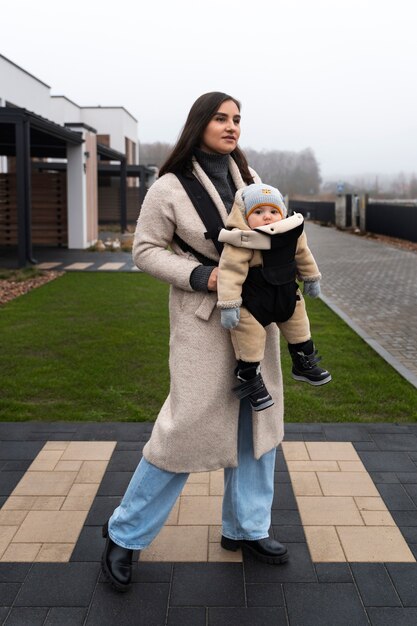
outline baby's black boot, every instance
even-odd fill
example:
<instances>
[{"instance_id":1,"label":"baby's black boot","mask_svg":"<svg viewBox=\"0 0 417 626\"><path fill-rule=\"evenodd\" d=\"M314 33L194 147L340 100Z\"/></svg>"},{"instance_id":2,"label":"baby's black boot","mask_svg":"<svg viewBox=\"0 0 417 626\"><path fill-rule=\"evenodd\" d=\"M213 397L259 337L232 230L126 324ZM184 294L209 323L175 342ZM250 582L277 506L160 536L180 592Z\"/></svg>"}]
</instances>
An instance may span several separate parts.
<instances>
[{"instance_id":1,"label":"baby's black boot","mask_svg":"<svg viewBox=\"0 0 417 626\"><path fill-rule=\"evenodd\" d=\"M233 388L234 394L240 399L248 397L253 410L260 411L272 406L274 403L265 385L260 371L260 367L259 363L250 363L239 360L235 373L241 384Z\"/></svg>"},{"instance_id":2,"label":"baby's black boot","mask_svg":"<svg viewBox=\"0 0 417 626\"><path fill-rule=\"evenodd\" d=\"M330 382L332 378L330 373L317 365L322 358L318 355L312 340L307 341L299 344L288 344L288 348L293 362L292 372L292 376L295 380L307 382L314 386L319 386Z\"/></svg>"}]
</instances>

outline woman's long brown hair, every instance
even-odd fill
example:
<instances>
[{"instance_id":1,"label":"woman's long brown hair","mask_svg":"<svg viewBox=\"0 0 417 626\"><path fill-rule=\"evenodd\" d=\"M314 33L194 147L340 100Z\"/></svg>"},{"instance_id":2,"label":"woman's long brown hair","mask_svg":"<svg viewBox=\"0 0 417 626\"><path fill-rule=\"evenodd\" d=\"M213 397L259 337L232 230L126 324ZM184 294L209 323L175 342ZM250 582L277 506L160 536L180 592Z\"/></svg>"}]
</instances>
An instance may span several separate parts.
<instances>
[{"instance_id":1,"label":"woman's long brown hair","mask_svg":"<svg viewBox=\"0 0 417 626\"><path fill-rule=\"evenodd\" d=\"M179 172L187 175L191 175L192 169L192 158L194 150L200 145L205 129L223 102L230 100L234 102L240 111L241 107L240 102L228 94L221 92L209 92L201 96L195 101L190 110L187 119L179 137L170 155L160 169L159 176L169 172ZM232 158L234 159L239 169L243 179L248 184L253 183L253 178L250 173L246 157L238 146L231 153Z\"/></svg>"}]
</instances>

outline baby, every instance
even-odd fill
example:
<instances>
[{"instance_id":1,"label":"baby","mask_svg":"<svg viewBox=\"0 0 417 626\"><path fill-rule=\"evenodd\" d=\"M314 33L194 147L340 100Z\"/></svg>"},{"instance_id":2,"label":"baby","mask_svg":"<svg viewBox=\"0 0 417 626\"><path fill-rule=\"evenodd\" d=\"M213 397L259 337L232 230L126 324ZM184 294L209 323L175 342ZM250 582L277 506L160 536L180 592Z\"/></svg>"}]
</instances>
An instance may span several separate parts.
<instances>
[{"instance_id":1,"label":"baby","mask_svg":"<svg viewBox=\"0 0 417 626\"><path fill-rule=\"evenodd\" d=\"M286 339L293 364L292 375L294 379L318 386L329 382L332 378L328 371L318 366L320 360L311 337L309 320L306 312L304 300L296 280L304 281L304 293L314 298L320 294L320 273L314 258L308 247L305 233L303 216L297 213L287 218L287 209L279 190L266 184L252 184L236 192L235 201L224 229L220 231L219 240L225 244L219 263L218 284L218 306L221 310L221 324L230 331L237 362L235 374L241 383L233 389L239 398L248 397L253 409L260 412L274 403L262 379L260 364L264 357L266 334L265 327L274 321Z\"/></svg>"}]
</instances>

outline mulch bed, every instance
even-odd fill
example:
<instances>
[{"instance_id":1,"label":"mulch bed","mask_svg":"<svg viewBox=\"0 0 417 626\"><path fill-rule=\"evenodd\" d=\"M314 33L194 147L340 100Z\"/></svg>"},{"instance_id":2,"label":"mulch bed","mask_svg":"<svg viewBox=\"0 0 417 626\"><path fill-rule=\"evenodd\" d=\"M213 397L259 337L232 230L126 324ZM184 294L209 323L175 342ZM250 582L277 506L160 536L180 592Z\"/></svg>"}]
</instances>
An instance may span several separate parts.
<instances>
[{"instance_id":1,"label":"mulch bed","mask_svg":"<svg viewBox=\"0 0 417 626\"><path fill-rule=\"evenodd\" d=\"M26 280L18 281L6 279L0 279L0 304L4 304L16 298L17 297L26 293L33 289L38 287L62 275L65 272L53 271L43 271L42 275L29 278Z\"/></svg>"}]
</instances>

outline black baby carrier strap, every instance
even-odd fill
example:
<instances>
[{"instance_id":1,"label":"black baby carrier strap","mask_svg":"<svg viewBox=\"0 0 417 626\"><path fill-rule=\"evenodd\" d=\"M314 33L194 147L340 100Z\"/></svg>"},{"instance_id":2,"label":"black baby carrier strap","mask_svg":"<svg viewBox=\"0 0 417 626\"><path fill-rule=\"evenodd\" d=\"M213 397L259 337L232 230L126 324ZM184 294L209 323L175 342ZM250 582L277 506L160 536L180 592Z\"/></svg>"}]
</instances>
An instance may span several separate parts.
<instances>
[{"instance_id":1,"label":"black baby carrier strap","mask_svg":"<svg viewBox=\"0 0 417 626\"><path fill-rule=\"evenodd\" d=\"M211 239L219 255L220 255L223 249L223 244L217 240L220 230L225 226L217 208L212 199L207 191L194 175L190 176L177 172L175 174L189 197L206 229L204 235L205 239ZM197 251L184 241L176 234L174 234L174 240L184 252L190 252L204 265L217 265L218 263Z\"/></svg>"}]
</instances>

